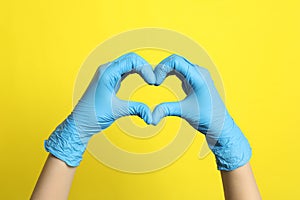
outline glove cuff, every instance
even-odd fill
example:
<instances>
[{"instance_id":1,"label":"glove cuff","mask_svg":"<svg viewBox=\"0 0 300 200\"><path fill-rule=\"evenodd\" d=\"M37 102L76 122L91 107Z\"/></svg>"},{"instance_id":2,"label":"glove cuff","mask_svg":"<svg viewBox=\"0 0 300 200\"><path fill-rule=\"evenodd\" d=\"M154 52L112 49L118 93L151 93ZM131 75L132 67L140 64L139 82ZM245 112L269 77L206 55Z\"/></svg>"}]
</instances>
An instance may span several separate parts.
<instances>
[{"instance_id":1,"label":"glove cuff","mask_svg":"<svg viewBox=\"0 0 300 200\"><path fill-rule=\"evenodd\" d=\"M87 138L84 139L80 137L80 135L78 131L77 130L73 117L72 113L71 115L60 124L50 136L48 139L44 141L44 144L45 150L66 163L66 164L70 166L75 167L79 165L82 159L82 156L86 148L87 142Z\"/></svg>"},{"instance_id":2,"label":"glove cuff","mask_svg":"<svg viewBox=\"0 0 300 200\"><path fill-rule=\"evenodd\" d=\"M231 137L222 137L222 133L214 146L210 147L216 158L216 162L219 170L231 171L244 165L249 161L252 155L252 150L248 141L239 128L236 124L234 124L230 132ZM228 134L223 134L226 135Z\"/></svg>"}]
</instances>

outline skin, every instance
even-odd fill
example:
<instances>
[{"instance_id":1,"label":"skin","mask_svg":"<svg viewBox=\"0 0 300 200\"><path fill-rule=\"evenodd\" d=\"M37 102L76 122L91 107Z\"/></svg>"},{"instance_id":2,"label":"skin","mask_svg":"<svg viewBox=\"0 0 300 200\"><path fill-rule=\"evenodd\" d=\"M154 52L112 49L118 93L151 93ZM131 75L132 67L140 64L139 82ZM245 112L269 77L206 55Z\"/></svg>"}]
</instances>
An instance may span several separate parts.
<instances>
[{"instance_id":1,"label":"skin","mask_svg":"<svg viewBox=\"0 0 300 200\"><path fill-rule=\"evenodd\" d=\"M43 169L38 180L31 197L31 200L47 200L49 199L64 200L68 199L68 196L73 179L77 167L71 167L67 165L62 161L55 157L49 154ZM247 164L243 166L232 171L221 171L221 175L223 183L224 193L226 200L259 200L261 199L259 191L249 162Z\"/></svg>"},{"instance_id":2,"label":"skin","mask_svg":"<svg viewBox=\"0 0 300 200\"><path fill-rule=\"evenodd\" d=\"M67 199L76 169L76 167L69 167L66 163L50 154L49 155L31 197L32 200L38 199L41 200L52 199L59 200L63 200ZM257 200L261 199L258 188L256 184L254 176L249 163L248 163L232 171L221 171L221 175L223 183L224 192L226 200ZM116 73L121 73L120 77L125 72L132 70L132 65L139 60L141 64L145 62L135 54L132 53L120 58L132 59L136 62L131 63L131 65L126 66L128 60L122 59L112 65L111 69L117 69ZM184 75L188 71L189 67L193 68L193 65L181 58L175 55L170 57L172 59L177 59L176 62L170 64L177 69ZM157 74L160 80L166 76L166 71L162 68ZM145 74L152 74L152 70L150 68L148 72L144 71ZM202 76L199 75L195 80L200 80ZM183 64L176 67L173 65L178 65L178 63ZM127 113L131 115L138 113ZM84 104L85 108L89 106L89 102L88 106ZM90 101L81 101L85 103ZM154 74L152 78L155 79ZM152 79L149 83L154 81ZM183 63L179 62L183 60ZM164 76L160 76L162 73ZM203 84L201 81L199 84ZM108 102L104 102L105 105ZM94 82L92 82L93 87Z\"/></svg>"},{"instance_id":3,"label":"skin","mask_svg":"<svg viewBox=\"0 0 300 200\"><path fill-rule=\"evenodd\" d=\"M225 198L227 200L260 200L261 198L251 167L249 162L247 164L232 171L221 171L221 175L222 179Z\"/></svg>"},{"instance_id":4,"label":"skin","mask_svg":"<svg viewBox=\"0 0 300 200\"><path fill-rule=\"evenodd\" d=\"M31 200L54 200L52 199L60 200L64 200L68 199L68 196L73 179L77 167L71 167L67 165L59 159L49 154L39 178L37 182L31 197Z\"/></svg>"}]
</instances>

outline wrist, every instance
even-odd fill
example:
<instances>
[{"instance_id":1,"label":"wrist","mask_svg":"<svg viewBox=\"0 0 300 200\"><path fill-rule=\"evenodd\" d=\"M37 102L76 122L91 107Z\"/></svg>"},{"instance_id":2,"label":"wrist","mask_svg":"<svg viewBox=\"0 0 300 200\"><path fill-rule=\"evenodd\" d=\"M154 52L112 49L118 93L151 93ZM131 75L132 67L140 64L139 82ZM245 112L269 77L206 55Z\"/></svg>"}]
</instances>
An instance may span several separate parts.
<instances>
[{"instance_id":1,"label":"wrist","mask_svg":"<svg viewBox=\"0 0 300 200\"><path fill-rule=\"evenodd\" d=\"M252 153L252 151L250 145L248 141L239 128L235 123L229 133L225 134L223 132L212 147L210 144L211 151L215 154L217 166L218 166L218 170L231 171L246 164L250 160Z\"/></svg>"},{"instance_id":2,"label":"wrist","mask_svg":"<svg viewBox=\"0 0 300 200\"><path fill-rule=\"evenodd\" d=\"M72 113L55 129L48 139L44 141L44 146L47 152L51 153L54 156L63 161L68 165L73 167L78 166L81 160L82 160L82 156L85 151L89 137L83 138L76 127L76 125Z\"/></svg>"}]
</instances>

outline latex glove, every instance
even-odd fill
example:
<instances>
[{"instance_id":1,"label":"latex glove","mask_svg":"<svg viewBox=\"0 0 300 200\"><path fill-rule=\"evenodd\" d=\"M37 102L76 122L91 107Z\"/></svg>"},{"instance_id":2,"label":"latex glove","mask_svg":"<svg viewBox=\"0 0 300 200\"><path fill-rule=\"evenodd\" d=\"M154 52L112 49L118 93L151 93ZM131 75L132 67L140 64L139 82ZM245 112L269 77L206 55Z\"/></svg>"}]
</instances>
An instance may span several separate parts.
<instances>
[{"instance_id":1,"label":"latex glove","mask_svg":"<svg viewBox=\"0 0 300 200\"><path fill-rule=\"evenodd\" d=\"M217 164L219 170L224 170L228 171L233 170L247 163L251 156L251 149L247 140L239 128L235 123L229 114L215 86L208 70L191 63L183 57L176 55L172 55L165 59L155 68L154 72L156 76L156 85L160 85L171 71L176 73L183 81L183 88L187 95L185 99L179 102L174 102L162 103L155 108L152 115L153 117L153 124L156 125L164 116L178 116L184 118L188 122L196 129L204 134L210 148L215 155Z\"/></svg>"},{"instance_id":2,"label":"latex glove","mask_svg":"<svg viewBox=\"0 0 300 200\"><path fill-rule=\"evenodd\" d=\"M137 115L143 119L149 125L152 121L152 115L150 109L143 103L120 100L116 95L116 93L120 85L121 79L129 73L135 72L139 73L148 84L155 84L155 76L151 66L141 57L134 53L130 53L122 56L112 62L103 65L98 68L89 86L70 115L62 122L45 142L45 149L53 155L63 161L70 166L78 166L81 160L89 139L95 134L108 127L117 119L123 116L132 115Z\"/></svg>"}]
</instances>

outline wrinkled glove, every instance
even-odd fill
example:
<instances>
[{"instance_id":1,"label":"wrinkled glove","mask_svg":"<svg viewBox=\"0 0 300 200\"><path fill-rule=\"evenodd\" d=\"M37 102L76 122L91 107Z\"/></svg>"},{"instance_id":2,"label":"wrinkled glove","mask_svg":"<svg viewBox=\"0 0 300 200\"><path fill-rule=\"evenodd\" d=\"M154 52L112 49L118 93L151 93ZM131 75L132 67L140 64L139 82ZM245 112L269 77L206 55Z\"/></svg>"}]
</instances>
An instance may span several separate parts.
<instances>
[{"instance_id":1,"label":"wrinkled glove","mask_svg":"<svg viewBox=\"0 0 300 200\"><path fill-rule=\"evenodd\" d=\"M130 53L122 56L112 62L103 65L98 68L90 84L82 97L72 112L56 129L45 142L44 145L46 150L56 157L60 159L70 166L78 166L85 150L88 142L93 135L107 128L117 119L123 116L133 115L137 115L143 119L149 125L152 121L152 115L150 110L146 105L142 103L122 100L116 97L116 93L119 88L122 77L126 76L130 73L136 72L141 75L144 80L149 84L155 84L155 76L151 66L141 57L134 53Z\"/></svg>"},{"instance_id":2,"label":"wrinkled glove","mask_svg":"<svg viewBox=\"0 0 300 200\"><path fill-rule=\"evenodd\" d=\"M153 124L156 125L164 116L178 116L183 118L195 128L206 136L207 143L212 151L215 155L217 164L219 170L223 170L230 171L244 165L250 160L251 154L251 148L247 140L239 128L235 123L229 114L215 86L208 70L191 63L183 57L176 55L171 55L165 59L156 67L154 71L156 78L156 85L160 85L169 73L175 73L182 81L183 88L187 95L187 96L184 100L177 102L169 102L158 105L154 110L152 114Z\"/></svg>"}]
</instances>

